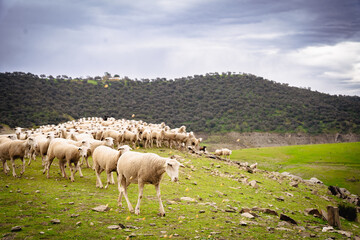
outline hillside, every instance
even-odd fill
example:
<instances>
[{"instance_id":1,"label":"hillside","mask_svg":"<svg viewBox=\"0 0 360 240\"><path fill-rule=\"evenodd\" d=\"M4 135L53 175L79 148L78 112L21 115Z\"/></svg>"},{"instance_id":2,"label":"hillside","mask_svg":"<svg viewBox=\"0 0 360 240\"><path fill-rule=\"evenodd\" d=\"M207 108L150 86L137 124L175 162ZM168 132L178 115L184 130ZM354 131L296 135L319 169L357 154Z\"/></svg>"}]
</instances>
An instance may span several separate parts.
<instances>
[{"instance_id":1,"label":"hillside","mask_svg":"<svg viewBox=\"0 0 360 240\"><path fill-rule=\"evenodd\" d=\"M180 169L179 182L173 183L165 172L161 185L161 195L166 213L165 217L158 217L159 205L154 187L150 185L145 186L140 215L130 214L124 198L122 207L117 206L118 190L116 185L110 185L108 189L95 188L96 176L91 168L83 168L84 177L80 178L78 173L75 174L75 182L63 178L59 172L58 161L54 160L49 180L42 173L41 159L39 158L26 168L24 175L18 179L0 172L0 203L2 207L0 214L0 233L3 239L174 239L306 239L310 238L323 239L357 239L360 235L360 223L341 218L341 228L331 230L326 220L314 213L310 214L309 210L326 211L328 205L335 206L345 201L329 194L327 186L290 178L284 175L259 169L251 173L229 162L197 156L162 147L162 149L146 149L167 158L173 155L186 166ZM135 206L138 194L138 186L132 183L128 189L129 200ZM108 205L108 212L98 212L91 210L100 205ZM101 178L104 184L107 175L103 172ZM20 227L22 231L11 231L16 226ZM292 219L291 223L287 220L286 216ZM143 148L135 151L144 152ZM66 168L68 175L70 169Z\"/></svg>"},{"instance_id":2,"label":"hillside","mask_svg":"<svg viewBox=\"0 0 360 240\"><path fill-rule=\"evenodd\" d=\"M101 117L110 116L117 118L129 118L135 113L135 118L154 123L166 122L171 127L186 125L189 131L204 132L264 132L289 133L298 132L314 134L327 133L360 133L360 97L336 96L321 93L307 89L292 87L249 74L230 74L232 73L198 75L172 80L160 79L148 80L150 79L134 80L126 78L115 81L101 81L77 79L71 79L39 77L30 73L13 72L15 73L0 73L0 123L11 126L34 127L41 125L58 123L74 118L97 116Z\"/></svg>"}]
</instances>

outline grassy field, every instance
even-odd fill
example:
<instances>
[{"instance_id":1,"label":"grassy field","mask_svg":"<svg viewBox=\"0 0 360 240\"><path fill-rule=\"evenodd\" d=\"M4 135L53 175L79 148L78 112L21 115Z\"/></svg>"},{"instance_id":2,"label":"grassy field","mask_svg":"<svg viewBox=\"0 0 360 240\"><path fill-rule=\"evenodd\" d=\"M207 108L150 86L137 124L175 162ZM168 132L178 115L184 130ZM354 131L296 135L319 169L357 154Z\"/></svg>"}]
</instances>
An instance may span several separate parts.
<instances>
[{"instance_id":1,"label":"grassy field","mask_svg":"<svg viewBox=\"0 0 360 240\"><path fill-rule=\"evenodd\" d=\"M130 214L124 199L122 208L117 207L118 187L111 184L108 190L95 188L95 175L92 169L87 168L83 169L84 178L80 178L77 172L74 183L61 177L56 159L51 168L51 178L47 179L42 173L41 161L37 158L21 178L17 178L0 172L0 235L5 239L128 239L157 239L161 238L186 239L301 239L308 237L348 239L339 233L321 232L322 228L327 225L326 221L303 213L308 208L326 209L327 205L336 205L340 200L327 194L327 186L300 184L297 188L289 185L290 180L274 173L260 171L252 174L226 162L191 155L168 149L153 149L148 151L167 157L176 154L183 158L182 162L186 167L180 170L180 182L172 183L166 174L161 184L162 198L166 213L165 217L157 217L159 207L153 185L146 185L139 215ZM260 149L257 159L255 152L249 160L257 161L268 158L279 163L285 159L292 160L288 153L281 153L284 158L274 157ZM298 222L297 226L280 220L279 216L264 213L256 210L256 207L273 209L278 215L285 214ZM360 224L341 219L342 230L349 231L360 237ZM136 205L138 190L137 185L130 185L128 195L134 207ZM241 215L240 210L249 207L257 217L249 219ZM107 204L111 209L107 212L95 212L91 208ZM240 181L246 178L250 181L255 179L260 188L254 188ZM107 226L120 224L125 228L111 231ZM244 152L252 150L241 150L233 155L240 159ZM10 232L13 226L21 226L22 230L18 232ZM181 200L182 197L191 197L195 202ZM59 219L61 224L51 224L52 219ZM106 181L104 172L101 180ZM267 166L264 161L260 166ZM65 169L69 176L69 168ZM17 174L21 169L17 168Z\"/></svg>"},{"instance_id":2,"label":"grassy field","mask_svg":"<svg viewBox=\"0 0 360 240\"><path fill-rule=\"evenodd\" d=\"M231 160L246 161L250 163L258 162L260 168L272 171L287 172L303 177L304 179L308 179L312 177L316 177L322 181L327 185L333 185L346 188L351 192L360 195L360 142L355 143L322 144L314 145L290 146L282 147L260 148L236 150L232 153Z\"/></svg>"}]
</instances>

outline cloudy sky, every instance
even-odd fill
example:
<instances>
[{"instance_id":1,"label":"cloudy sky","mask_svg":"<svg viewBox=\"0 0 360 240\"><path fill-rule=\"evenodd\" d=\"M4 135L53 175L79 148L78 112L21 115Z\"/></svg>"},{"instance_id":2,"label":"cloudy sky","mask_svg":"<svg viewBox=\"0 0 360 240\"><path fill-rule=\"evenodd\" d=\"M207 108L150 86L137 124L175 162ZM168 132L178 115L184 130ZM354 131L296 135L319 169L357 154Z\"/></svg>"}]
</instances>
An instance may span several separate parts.
<instances>
[{"instance_id":1,"label":"cloudy sky","mask_svg":"<svg viewBox=\"0 0 360 240\"><path fill-rule=\"evenodd\" d=\"M74 77L101 76L106 72L135 79L164 77L169 79L216 72L240 72L251 73L278 82L287 83L292 86L309 87L313 90L332 94L355 95L360 96L360 0L157 0L56 0L0 0L0 72L20 71L57 76L63 74Z\"/></svg>"}]
</instances>

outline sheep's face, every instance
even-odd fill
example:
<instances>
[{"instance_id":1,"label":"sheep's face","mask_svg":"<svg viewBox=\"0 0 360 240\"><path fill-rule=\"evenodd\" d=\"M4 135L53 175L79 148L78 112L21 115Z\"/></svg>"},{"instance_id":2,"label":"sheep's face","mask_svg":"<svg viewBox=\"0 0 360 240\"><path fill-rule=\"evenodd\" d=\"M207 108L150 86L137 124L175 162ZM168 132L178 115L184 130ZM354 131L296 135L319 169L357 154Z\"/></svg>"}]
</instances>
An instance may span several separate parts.
<instances>
[{"instance_id":1,"label":"sheep's face","mask_svg":"<svg viewBox=\"0 0 360 240\"><path fill-rule=\"evenodd\" d=\"M185 166L177 161L178 160L172 159L167 159L166 162L166 171L169 176L173 182L177 182L179 179L178 174L179 176L179 167L183 167Z\"/></svg>"},{"instance_id":2,"label":"sheep's face","mask_svg":"<svg viewBox=\"0 0 360 240\"><path fill-rule=\"evenodd\" d=\"M88 148L84 147L79 147L78 149L80 156L85 158L86 156L87 158L87 154Z\"/></svg>"},{"instance_id":3,"label":"sheep's face","mask_svg":"<svg viewBox=\"0 0 360 240\"><path fill-rule=\"evenodd\" d=\"M114 143L114 142L112 137L109 137L105 138L105 145L111 147L113 147Z\"/></svg>"}]
</instances>

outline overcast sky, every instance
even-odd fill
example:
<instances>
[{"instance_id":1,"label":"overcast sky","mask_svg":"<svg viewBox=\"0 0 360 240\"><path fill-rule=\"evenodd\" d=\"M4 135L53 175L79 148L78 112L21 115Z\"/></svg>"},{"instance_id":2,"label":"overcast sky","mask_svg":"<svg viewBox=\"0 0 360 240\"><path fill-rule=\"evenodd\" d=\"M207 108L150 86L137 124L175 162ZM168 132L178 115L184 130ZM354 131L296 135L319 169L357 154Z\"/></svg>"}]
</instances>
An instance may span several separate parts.
<instances>
[{"instance_id":1,"label":"overcast sky","mask_svg":"<svg viewBox=\"0 0 360 240\"><path fill-rule=\"evenodd\" d=\"M254 74L277 82L288 83L292 86L309 87L313 90L332 94L355 95L360 96L360 0L354 0L111 0L55 0L0 0L0 72L9 72L18 71L57 76L63 74L74 77L101 76L106 72L135 79L164 77L169 79L216 72L242 72Z\"/></svg>"}]
</instances>

